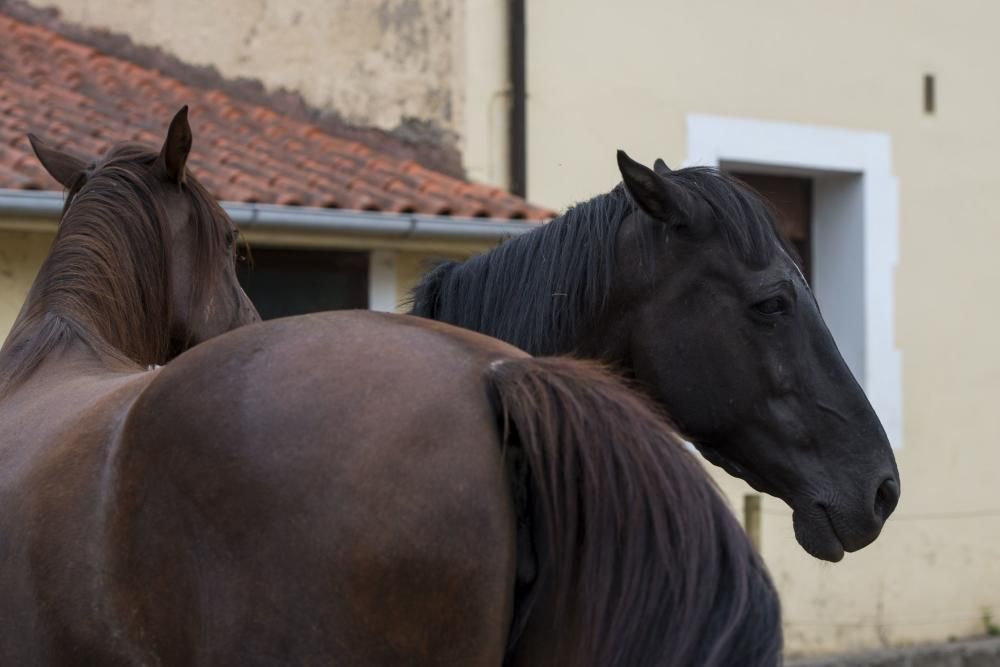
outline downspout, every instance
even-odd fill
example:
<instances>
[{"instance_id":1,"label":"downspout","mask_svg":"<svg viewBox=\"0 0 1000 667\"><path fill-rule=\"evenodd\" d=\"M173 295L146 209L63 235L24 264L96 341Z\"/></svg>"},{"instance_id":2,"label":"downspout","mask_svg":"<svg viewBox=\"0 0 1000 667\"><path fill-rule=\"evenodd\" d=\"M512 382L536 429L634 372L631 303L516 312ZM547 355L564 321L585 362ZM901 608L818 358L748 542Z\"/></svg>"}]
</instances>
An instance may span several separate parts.
<instances>
[{"instance_id":1,"label":"downspout","mask_svg":"<svg viewBox=\"0 0 1000 667\"><path fill-rule=\"evenodd\" d=\"M511 97L508 147L509 151L509 189L512 193L521 197L527 197L527 183L526 72L526 49L525 4L524 0L509 0L508 28L509 36L508 60Z\"/></svg>"}]
</instances>

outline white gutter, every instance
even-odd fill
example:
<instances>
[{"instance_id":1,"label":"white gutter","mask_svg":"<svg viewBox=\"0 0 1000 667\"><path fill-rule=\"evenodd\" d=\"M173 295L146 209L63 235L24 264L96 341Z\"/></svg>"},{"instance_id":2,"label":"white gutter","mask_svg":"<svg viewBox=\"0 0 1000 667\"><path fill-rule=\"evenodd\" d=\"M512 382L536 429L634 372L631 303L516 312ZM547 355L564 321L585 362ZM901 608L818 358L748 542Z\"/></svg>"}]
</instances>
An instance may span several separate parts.
<instances>
[{"instance_id":1,"label":"white gutter","mask_svg":"<svg viewBox=\"0 0 1000 667\"><path fill-rule=\"evenodd\" d=\"M536 229L539 223L504 219L469 218L435 215L386 213L234 202L222 202L222 206L242 230L303 235L342 234L385 240L415 240L469 242L498 242ZM59 192L0 189L0 217L14 217L51 224L58 220L63 204L63 194Z\"/></svg>"}]
</instances>

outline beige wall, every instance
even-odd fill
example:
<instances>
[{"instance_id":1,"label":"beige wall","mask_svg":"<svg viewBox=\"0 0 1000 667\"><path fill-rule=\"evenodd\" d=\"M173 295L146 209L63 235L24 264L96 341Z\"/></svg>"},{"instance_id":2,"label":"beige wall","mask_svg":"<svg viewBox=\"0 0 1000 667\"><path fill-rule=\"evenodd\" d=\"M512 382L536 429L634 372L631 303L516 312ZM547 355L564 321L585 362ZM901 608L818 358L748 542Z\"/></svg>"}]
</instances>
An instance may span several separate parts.
<instances>
[{"instance_id":1,"label":"beige wall","mask_svg":"<svg viewBox=\"0 0 1000 667\"><path fill-rule=\"evenodd\" d=\"M462 110L455 83L461 72L464 32L463 2L454 0L238 0L28 0L33 6L58 8L67 22L124 33L140 45L158 47L190 64L216 67L224 76L257 79L272 91L283 87L301 94L312 106L339 113L350 122L392 130L408 118L428 122L441 129L461 134Z\"/></svg>"},{"instance_id":2,"label":"beige wall","mask_svg":"<svg viewBox=\"0 0 1000 667\"><path fill-rule=\"evenodd\" d=\"M620 147L648 163L660 155L675 167L686 157L686 115L704 113L884 132L891 136L893 168L900 187L901 258L896 273L895 326L903 356L904 448L898 452L903 491L901 504L877 543L833 566L810 559L794 542L789 511L771 498L764 501L763 552L783 595L788 649L798 653L940 639L983 632L982 610L1000 615L1000 499L995 482L1000 464L1000 411L993 405L1000 394L1000 357L995 340L1000 314L995 306L1000 264L993 258L1000 246L1000 175L995 160L1000 151L1000 89L996 85L1000 56L994 28L1000 21L1000 4L971 1L961 3L768 0L756 3L666 0L549 0L528 3L529 198L557 208L605 191L619 181L613 153ZM927 117L922 109L922 76L937 75L938 113ZM727 478L723 483L737 504L747 487ZM488 100L468 96L468 114L484 109Z\"/></svg>"},{"instance_id":3,"label":"beige wall","mask_svg":"<svg viewBox=\"0 0 1000 667\"><path fill-rule=\"evenodd\" d=\"M42 233L0 230L0 342L4 339L12 326L37 272L46 256L55 234L46 232Z\"/></svg>"},{"instance_id":4,"label":"beige wall","mask_svg":"<svg viewBox=\"0 0 1000 667\"><path fill-rule=\"evenodd\" d=\"M405 312L409 309L404 302L408 297L410 292L418 283L427 269L437 262L446 259L462 260L474 253L470 252L466 253L453 250L444 252L403 252L399 253L396 266L397 288L397 294L400 305L399 312ZM487 249L479 248L478 253Z\"/></svg>"},{"instance_id":5,"label":"beige wall","mask_svg":"<svg viewBox=\"0 0 1000 667\"><path fill-rule=\"evenodd\" d=\"M464 3L464 50L461 63L462 78L455 95L462 99L463 118L462 135L458 141L468 179L508 187L508 140L510 107L511 103L508 66L507 0L455 0ZM473 105L466 104L465 100L474 101Z\"/></svg>"}]
</instances>

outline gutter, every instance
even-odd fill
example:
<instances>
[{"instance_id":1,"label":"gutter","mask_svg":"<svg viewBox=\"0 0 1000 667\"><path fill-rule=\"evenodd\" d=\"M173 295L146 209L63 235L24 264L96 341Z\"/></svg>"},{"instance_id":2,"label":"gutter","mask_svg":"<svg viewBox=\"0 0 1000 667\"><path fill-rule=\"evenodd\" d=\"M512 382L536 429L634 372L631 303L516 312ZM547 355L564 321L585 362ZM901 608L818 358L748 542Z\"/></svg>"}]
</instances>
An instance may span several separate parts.
<instances>
[{"instance_id":1,"label":"gutter","mask_svg":"<svg viewBox=\"0 0 1000 667\"><path fill-rule=\"evenodd\" d=\"M389 241L440 241L486 243L495 243L538 229L539 223L517 220L414 214L403 214L234 202L221 202L222 206L242 231L309 236L344 235ZM19 229L36 229L47 224L54 227L62 211L63 197L62 192L0 189L0 217L13 217L27 220L29 224L14 224ZM6 226L0 219L0 227Z\"/></svg>"}]
</instances>

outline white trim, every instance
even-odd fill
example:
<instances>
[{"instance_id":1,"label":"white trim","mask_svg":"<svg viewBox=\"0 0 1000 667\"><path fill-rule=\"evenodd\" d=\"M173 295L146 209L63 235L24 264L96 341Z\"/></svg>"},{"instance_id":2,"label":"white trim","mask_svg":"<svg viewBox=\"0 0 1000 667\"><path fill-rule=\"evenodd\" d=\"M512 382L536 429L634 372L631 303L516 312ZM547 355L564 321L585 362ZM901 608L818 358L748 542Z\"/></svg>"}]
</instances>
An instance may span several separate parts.
<instances>
[{"instance_id":1,"label":"white trim","mask_svg":"<svg viewBox=\"0 0 1000 667\"><path fill-rule=\"evenodd\" d=\"M799 173L814 177L814 267L817 299L824 311L824 317L854 374L858 377L895 448L903 446L903 401L901 352L896 348L894 272L899 252L899 201L897 180L891 170L891 137L884 133L699 114L687 115L688 155L684 165L734 166L776 173Z\"/></svg>"},{"instance_id":2,"label":"white trim","mask_svg":"<svg viewBox=\"0 0 1000 667\"><path fill-rule=\"evenodd\" d=\"M397 312L397 277L396 272L397 252L385 250L375 250L370 252L369 257L368 290L368 306L369 310L385 312Z\"/></svg>"}]
</instances>

